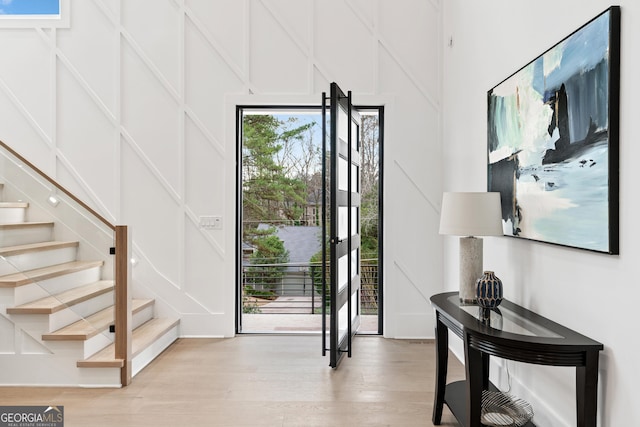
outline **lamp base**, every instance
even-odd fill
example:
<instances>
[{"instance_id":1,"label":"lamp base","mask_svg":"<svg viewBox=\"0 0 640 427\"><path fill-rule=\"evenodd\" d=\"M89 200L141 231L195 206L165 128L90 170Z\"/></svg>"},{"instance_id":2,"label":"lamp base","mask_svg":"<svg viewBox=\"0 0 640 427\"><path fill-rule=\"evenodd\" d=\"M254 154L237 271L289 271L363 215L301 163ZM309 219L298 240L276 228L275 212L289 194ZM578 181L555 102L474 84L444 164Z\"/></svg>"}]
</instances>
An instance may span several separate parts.
<instances>
[{"instance_id":1,"label":"lamp base","mask_svg":"<svg viewBox=\"0 0 640 427\"><path fill-rule=\"evenodd\" d=\"M459 296L461 304L476 304L476 282L483 274L483 242L482 238L470 237L460 237L460 283Z\"/></svg>"}]
</instances>

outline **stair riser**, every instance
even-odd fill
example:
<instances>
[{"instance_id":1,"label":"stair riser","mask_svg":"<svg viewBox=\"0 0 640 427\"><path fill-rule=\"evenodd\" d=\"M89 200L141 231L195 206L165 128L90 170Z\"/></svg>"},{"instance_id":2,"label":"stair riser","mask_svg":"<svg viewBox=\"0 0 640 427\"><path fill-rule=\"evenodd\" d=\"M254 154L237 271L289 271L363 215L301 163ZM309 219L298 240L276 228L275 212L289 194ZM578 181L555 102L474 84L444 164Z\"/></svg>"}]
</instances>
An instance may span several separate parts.
<instances>
[{"instance_id":1,"label":"stair riser","mask_svg":"<svg viewBox=\"0 0 640 427\"><path fill-rule=\"evenodd\" d=\"M33 283L15 288L0 288L0 295L5 295L0 302L0 307L12 307L50 296L50 294L38 284Z\"/></svg>"},{"instance_id":2,"label":"stair riser","mask_svg":"<svg viewBox=\"0 0 640 427\"><path fill-rule=\"evenodd\" d=\"M33 226L28 228L8 229L0 229L0 247L13 246L24 244L44 242L52 240L52 226Z\"/></svg>"},{"instance_id":3,"label":"stair riser","mask_svg":"<svg viewBox=\"0 0 640 427\"><path fill-rule=\"evenodd\" d=\"M101 350L107 346L112 344L115 337L115 333L110 333L107 329L101 333L85 341L84 341L82 357L79 354L77 360L83 360L88 358L94 354Z\"/></svg>"},{"instance_id":4,"label":"stair riser","mask_svg":"<svg viewBox=\"0 0 640 427\"><path fill-rule=\"evenodd\" d=\"M151 345L134 357L132 364L132 376L136 375L146 366L152 361L179 337L179 325L176 325L165 333L162 337L160 337Z\"/></svg>"},{"instance_id":5,"label":"stair riser","mask_svg":"<svg viewBox=\"0 0 640 427\"><path fill-rule=\"evenodd\" d=\"M44 289L51 294L54 295L82 285L100 280L100 267L96 267L85 270L79 271L61 276L39 281L38 284Z\"/></svg>"},{"instance_id":6,"label":"stair riser","mask_svg":"<svg viewBox=\"0 0 640 427\"><path fill-rule=\"evenodd\" d=\"M14 288L0 288L0 307L12 307L50 296L81 285L97 281L99 274L95 269L78 272L67 275L41 281L37 283L31 283Z\"/></svg>"},{"instance_id":7,"label":"stair riser","mask_svg":"<svg viewBox=\"0 0 640 427\"><path fill-rule=\"evenodd\" d=\"M114 292L107 292L107 293L100 295L70 307L49 315L49 329L42 332L52 332L68 325L110 306L114 303Z\"/></svg>"},{"instance_id":8,"label":"stair riser","mask_svg":"<svg viewBox=\"0 0 640 427\"><path fill-rule=\"evenodd\" d=\"M8 317L35 338L41 341L41 334L50 333L79 320L95 312L103 309L113 304L113 292L108 292L101 295L51 314L27 314L21 313L8 315ZM37 325L37 329L33 329L30 325Z\"/></svg>"},{"instance_id":9,"label":"stair riser","mask_svg":"<svg viewBox=\"0 0 640 427\"><path fill-rule=\"evenodd\" d=\"M0 261L0 276L15 273L19 271L26 271L40 268L52 265L75 261L77 251L75 247L70 247L43 251L33 252L12 256L6 257Z\"/></svg>"},{"instance_id":10,"label":"stair riser","mask_svg":"<svg viewBox=\"0 0 640 427\"><path fill-rule=\"evenodd\" d=\"M86 388L121 388L121 375L120 368L84 368L80 369L76 368L78 374L79 386Z\"/></svg>"},{"instance_id":11,"label":"stair riser","mask_svg":"<svg viewBox=\"0 0 640 427\"><path fill-rule=\"evenodd\" d=\"M9 208L0 208L0 223L5 224L19 223L24 222L26 217L25 215L26 209L19 207L13 207Z\"/></svg>"},{"instance_id":12,"label":"stair riser","mask_svg":"<svg viewBox=\"0 0 640 427\"><path fill-rule=\"evenodd\" d=\"M86 359L112 343L115 338L115 333L110 333L107 328L97 335L86 341L85 340L84 355L83 359ZM132 329L134 329L150 320L153 316L153 307L150 306L134 314L132 318Z\"/></svg>"},{"instance_id":13,"label":"stair riser","mask_svg":"<svg viewBox=\"0 0 640 427\"><path fill-rule=\"evenodd\" d=\"M132 320L132 329L136 329L141 325L152 319L154 316L154 311L153 304L141 310L133 315Z\"/></svg>"},{"instance_id":14,"label":"stair riser","mask_svg":"<svg viewBox=\"0 0 640 427\"><path fill-rule=\"evenodd\" d=\"M101 310L105 304L110 305L113 303L113 293L109 293L78 305L76 310L67 309L53 314L47 320L47 315L12 315L12 320L20 322L20 326L28 324L29 335L45 346L49 348L56 353L62 351L74 351L76 360L81 360L89 357L112 343L115 337L114 333L109 332L108 328L97 335L85 341L41 341L37 335L44 327L55 330L60 329L55 327L56 322L69 324L87 316L89 314L77 315L81 311L85 311L90 314L97 311ZM135 313L132 318L132 328L134 329L150 320L153 316L153 306L149 306Z\"/></svg>"}]
</instances>

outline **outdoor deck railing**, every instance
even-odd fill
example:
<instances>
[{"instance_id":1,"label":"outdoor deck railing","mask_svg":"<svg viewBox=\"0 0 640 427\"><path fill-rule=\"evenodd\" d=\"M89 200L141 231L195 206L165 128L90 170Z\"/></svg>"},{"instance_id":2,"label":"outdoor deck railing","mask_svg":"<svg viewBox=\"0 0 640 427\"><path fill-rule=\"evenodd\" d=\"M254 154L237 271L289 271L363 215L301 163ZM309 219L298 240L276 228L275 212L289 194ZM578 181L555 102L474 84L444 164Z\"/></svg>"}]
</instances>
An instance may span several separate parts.
<instances>
[{"instance_id":1,"label":"outdoor deck railing","mask_svg":"<svg viewBox=\"0 0 640 427\"><path fill-rule=\"evenodd\" d=\"M277 263L265 264L247 264L242 267L243 301L243 313L280 314L284 313L295 314L320 314L322 309L321 268L321 263ZM378 306L378 264L363 261L360 268L361 286L361 314L377 314Z\"/></svg>"}]
</instances>

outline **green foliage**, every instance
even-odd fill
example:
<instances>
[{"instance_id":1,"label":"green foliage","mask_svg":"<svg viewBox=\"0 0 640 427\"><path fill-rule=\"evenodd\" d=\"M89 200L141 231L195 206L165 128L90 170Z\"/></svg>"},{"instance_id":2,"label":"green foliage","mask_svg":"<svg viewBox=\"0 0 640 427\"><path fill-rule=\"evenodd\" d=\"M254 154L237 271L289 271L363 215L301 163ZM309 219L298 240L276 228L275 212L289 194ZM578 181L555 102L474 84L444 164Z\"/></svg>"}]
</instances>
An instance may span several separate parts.
<instances>
[{"instance_id":1,"label":"green foliage","mask_svg":"<svg viewBox=\"0 0 640 427\"><path fill-rule=\"evenodd\" d=\"M276 227L270 227L266 232L266 234L258 234L251 242L257 250L251 255L250 259L253 264L264 264L268 263L273 264L279 264L289 262L289 252L285 249L283 241L275 235Z\"/></svg>"},{"instance_id":2,"label":"green foliage","mask_svg":"<svg viewBox=\"0 0 640 427\"><path fill-rule=\"evenodd\" d=\"M378 196L377 190L378 186L377 184L372 187L370 192L362 195L361 212L361 227L360 231L361 241L361 258L366 259L378 259L378 237L379 233Z\"/></svg>"},{"instance_id":3,"label":"green foliage","mask_svg":"<svg viewBox=\"0 0 640 427\"><path fill-rule=\"evenodd\" d=\"M268 292L259 296L266 297L274 295L273 291L281 281L286 267L281 264L286 264L289 260L289 253L285 248L283 242L275 234L276 229L272 227L265 231L258 231L259 234L252 239L252 243L256 249L249 259L252 266L245 268L244 280L245 290L248 284L252 289ZM253 296L258 296L255 292Z\"/></svg>"},{"instance_id":4,"label":"green foliage","mask_svg":"<svg viewBox=\"0 0 640 427\"><path fill-rule=\"evenodd\" d=\"M250 287L253 292L253 288L250 286L245 286L245 293L243 296L242 312L245 314L257 314L261 313L261 309L260 309L258 304L255 300L251 299L251 294L249 289Z\"/></svg>"},{"instance_id":5,"label":"green foliage","mask_svg":"<svg viewBox=\"0 0 640 427\"><path fill-rule=\"evenodd\" d=\"M279 158L284 147L290 145L292 140L302 139L303 135L313 124L306 124L302 126L293 127L271 115L244 115L243 120L242 178L243 182L243 215L245 223L274 222L281 220L299 220L306 204L307 190L306 184L300 179L291 175L286 169L286 165Z\"/></svg>"},{"instance_id":6,"label":"green foliage","mask_svg":"<svg viewBox=\"0 0 640 427\"><path fill-rule=\"evenodd\" d=\"M322 251L320 251L313 255L310 260L310 274L314 288L316 293L322 295ZM327 272L327 282L329 281L328 270Z\"/></svg>"},{"instance_id":7,"label":"green foliage","mask_svg":"<svg viewBox=\"0 0 640 427\"><path fill-rule=\"evenodd\" d=\"M277 298L277 295L272 291L257 290L253 288L254 287L250 285L246 285L244 289L246 297L254 297L269 300L273 300Z\"/></svg>"},{"instance_id":8,"label":"green foliage","mask_svg":"<svg viewBox=\"0 0 640 427\"><path fill-rule=\"evenodd\" d=\"M310 274L315 291L318 295L322 295L323 286L322 275L322 251L320 251L313 255L310 260ZM325 299L325 306L328 310L330 307L330 269L329 264L327 261L326 270L326 281L327 285Z\"/></svg>"},{"instance_id":9,"label":"green foliage","mask_svg":"<svg viewBox=\"0 0 640 427\"><path fill-rule=\"evenodd\" d=\"M377 235L363 235L361 238L361 259L373 259L378 260L378 242Z\"/></svg>"}]
</instances>

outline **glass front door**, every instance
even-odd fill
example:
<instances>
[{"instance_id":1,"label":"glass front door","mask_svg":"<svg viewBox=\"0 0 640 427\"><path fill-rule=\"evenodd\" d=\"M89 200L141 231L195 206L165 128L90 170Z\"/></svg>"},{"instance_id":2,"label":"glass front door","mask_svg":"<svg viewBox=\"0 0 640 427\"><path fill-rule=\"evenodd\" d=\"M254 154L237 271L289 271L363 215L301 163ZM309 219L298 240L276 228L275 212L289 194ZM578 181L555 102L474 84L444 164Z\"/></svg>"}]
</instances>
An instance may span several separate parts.
<instances>
[{"instance_id":1,"label":"glass front door","mask_svg":"<svg viewBox=\"0 0 640 427\"><path fill-rule=\"evenodd\" d=\"M324 199L325 222L323 227L324 241L323 295L325 303L323 307L323 355L329 352L331 368L337 367L343 355L352 356L352 340L360 325L360 162L359 126L361 122L359 115L352 106L350 92L346 95L336 84L332 82L329 97L323 94L323 123L325 127L323 134L323 147L326 173Z\"/></svg>"}]
</instances>

